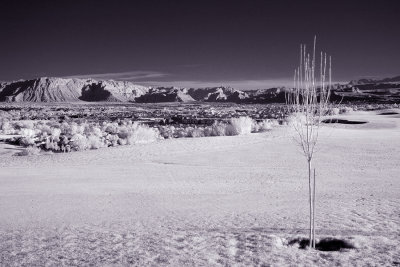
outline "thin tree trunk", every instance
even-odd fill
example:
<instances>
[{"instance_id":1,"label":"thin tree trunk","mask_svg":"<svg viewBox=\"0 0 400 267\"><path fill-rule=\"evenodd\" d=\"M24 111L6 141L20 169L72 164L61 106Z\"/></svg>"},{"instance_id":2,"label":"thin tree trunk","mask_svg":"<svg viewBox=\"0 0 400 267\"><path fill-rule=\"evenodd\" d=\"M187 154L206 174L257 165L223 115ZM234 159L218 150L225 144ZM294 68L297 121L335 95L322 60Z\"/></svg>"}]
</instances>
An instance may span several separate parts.
<instances>
[{"instance_id":1,"label":"thin tree trunk","mask_svg":"<svg viewBox=\"0 0 400 267\"><path fill-rule=\"evenodd\" d=\"M308 165L309 183L309 207L310 211L309 212L309 246L310 250L312 248L313 232L312 221L313 215L312 196L311 176L311 159L309 159L308 161Z\"/></svg>"},{"instance_id":2,"label":"thin tree trunk","mask_svg":"<svg viewBox=\"0 0 400 267\"><path fill-rule=\"evenodd\" d=\"M314 151L317 141L319 128L321 124L321 119L327 111L331 87L331 59L329 56L329 67L328 74L329 81L326 85L327 65L327 55L321 52L320 79L318 82L315 75L316 67L315 61L316 51L316 38L315 36L312 57L306 51L306 45L300 45L300 63L294 72L294 85L293 89L287 96L286 100L298 120L294 123L294 127L298 135L298 140L308 164L309 202L309 249L316 248L315 223L316 189L316 182L315 169L311 170ZM304 116L304 118L299 116L298 115Z\"/></svg>"},{"instance_id":3,"label":"thin tree trunk","mask_svg":"<svg viewBox=\"0 0 400 267\"><path fill-rule=\"evenodd\" d=\"M315 250L316 245L315 230L315 212L316 194L316 180L315 169L314 167L313 184L313 216L312 220L313 236L313 247Z\"/></svg>"}]
</instances>

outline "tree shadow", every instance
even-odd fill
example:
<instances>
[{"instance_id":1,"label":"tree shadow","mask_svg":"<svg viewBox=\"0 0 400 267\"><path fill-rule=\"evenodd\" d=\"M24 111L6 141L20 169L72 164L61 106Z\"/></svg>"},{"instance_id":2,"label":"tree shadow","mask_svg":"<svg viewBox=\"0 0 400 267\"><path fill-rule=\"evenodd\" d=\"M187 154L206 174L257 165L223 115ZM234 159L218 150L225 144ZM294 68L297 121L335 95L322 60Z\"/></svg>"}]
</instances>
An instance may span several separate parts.
<instances>
[{"instance_id":1,"label":"tree shadow","mask_svg":"<svg viewBox=\"0 0 400 267\"><path fill-rule=\"evenodd\" d=\"M397 112L385 112L378 114L379 115L396 115L400 113Z\"/></svg>"},{"instance_id":2,"label":"tree shadow","mask_svg":"<svg viewBox=\"0 0 400 267\"><path fill-rule=\"evenodd\" d=\"M347 249L354 249L355 247L349 242L345 240L334 238L325 238L320 240L320 241L316 243L316 249L320 251L341 251ZM297 238L288 242L288 245L293 246L297 245L299 249L304 249L308 248L309 244L309 239L303 238Z\"/></svg>"},{"instance_id":3,"label":"tree shadow","mask_svg":"<svg viewBox=\"0 0 400 267\"><path fill-rule=\"evenodd\" d=\"M331 119L326 119L321 122L326 123L331 123L348 124L364 124L368 122L364 121L353 121L342 119L333 118Z\"/></svg>"}]
</instances>

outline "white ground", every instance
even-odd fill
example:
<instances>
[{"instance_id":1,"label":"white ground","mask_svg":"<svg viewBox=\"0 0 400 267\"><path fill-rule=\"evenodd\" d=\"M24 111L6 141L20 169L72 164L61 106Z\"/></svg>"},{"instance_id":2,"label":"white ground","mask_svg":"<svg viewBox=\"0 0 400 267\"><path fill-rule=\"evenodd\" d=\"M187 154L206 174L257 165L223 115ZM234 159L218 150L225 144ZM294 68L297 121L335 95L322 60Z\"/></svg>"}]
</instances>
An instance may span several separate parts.
<instances>
[{"instance_id":1,"label":"white ground","mask_svg":"<svg viewBox=\"0 0 400 267\"><path fill-rule=\"evenodd\" d=\"M346 118L370 121L363 125L326 126L322 129L318 153L316 157L317 179L317 237L339 237L351 241L358 249L342 252L323 252L302 250L287 245L288 240L298 237L307 237L307 193L306 162L292 140L290 129L284 126L267 133L242 136L164 140L156 143L71 153L21 157L12 156L13 150L3 144L0 153L0 266L118 265L169 265L173 266L212 265L313 265L376 266L400 264L400 116L380 116L370 113L346 116Z\"/></svg>"}]
</instances>

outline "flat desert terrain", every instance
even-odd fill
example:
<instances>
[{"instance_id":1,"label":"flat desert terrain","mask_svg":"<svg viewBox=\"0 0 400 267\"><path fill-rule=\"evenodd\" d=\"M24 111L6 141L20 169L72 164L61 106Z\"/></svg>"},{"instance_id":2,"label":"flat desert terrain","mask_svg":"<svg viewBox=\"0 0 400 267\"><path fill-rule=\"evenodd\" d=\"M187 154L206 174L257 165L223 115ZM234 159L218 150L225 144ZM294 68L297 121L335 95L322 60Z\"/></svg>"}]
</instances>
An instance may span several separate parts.
<instances>
[{"instance_id":1,"label":"flat desert terrain","mask_svg":"<svg viewBox=\"0 0 400 267\"><path fill-rule=\"evenodd\" d=\"M229 137L188 138L161 140L151 144L124 146L78 152L19 157L12 155L19 149L1 143L0 161L0 266L84 266L89 265L214 266L285 265L298 266L323 265L364 266L383 266L400 265L400 115L383 115L370 111L338 116L345 119L364 121L368 123L354 125L328 124L321 129L315 164L317 177L316 232L318 238L333 237L348 240L356 249L329 252L304 250L289 244L294 238L307 238L308 216L308 182L306 161L293 139L295 134L290 126L277 126L268 132Z\"/></svg>"}]
</instances>

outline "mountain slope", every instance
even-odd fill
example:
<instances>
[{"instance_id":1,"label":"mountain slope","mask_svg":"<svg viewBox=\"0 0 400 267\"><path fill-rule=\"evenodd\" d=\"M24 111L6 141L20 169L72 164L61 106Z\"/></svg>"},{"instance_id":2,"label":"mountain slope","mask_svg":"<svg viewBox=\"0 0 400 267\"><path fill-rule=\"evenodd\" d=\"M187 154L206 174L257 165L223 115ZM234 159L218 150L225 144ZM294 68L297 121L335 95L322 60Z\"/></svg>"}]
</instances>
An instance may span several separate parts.
<instances>
[{"instance_id":1,"label":"mountain slope","mask_svg":"<svg viewBox=\"0 0 400 267\"><path fill-rule=\"evenodd\" d=\"M345 85L338 86L333 93L333 95L337 100L342 99L342 101L354 101L375 103L376 102L383 103L387 103L400 102L400 76L382 79L379 80L369 79L354 80Z\"/></svg>"},{"instance_id":2,"label":"mountain slope","mask_svg":"<svg viewBox=\"0 0 400 267\"><path fill-rule=\"evenodd\" d=\"M244 99L248 97L247 93L234 89L230 87L224 87L217 87L199 88L192 88L188 90L188 94L194 99L198 101L213 102L235 102L237 103Z\"/></svg>"},{"instance_id":3,"label":"mountain slope","mask_svg":"<svg viewBox=\"0 0 400 267\"><path fill-rule=\"evenodd\" d=\"M70 79L58 79L40 78L38 79L6 83L0 84L0 101L15 102L54 102L77 101L80 95L79 88L84 86L84 82L80 80Z\"/></svg>"},{"instance_id":4,"label":"mountain slope","mask_svg":"<svg viewBox=\"0 0 400 267\"><path fill-rule=\"evenodd\" d=\"M246 91L242 91L229 87L222 86L218 87L198 88L158 87L154 88L137 85L131 82L107 80L98 81L93 79L49 78L43 78L0 83L0 102L77 102L81 101L90 102L131 102L146 103L169 102L191 102L195 101L206 102L261 103L284 103L286 93L289 89L283 87ZM345 84L334 84L332 88L331 102L370 102L389 103L400 102L400 76L378 80L371 80L363 79Z\"/></svg>"},{"instance_id":5,"label":"mountain slope","mask_svg":"<svg viewBox=\"0 0 400 267\"><path fill-rule=\"evenodd\" d=\"M400 76L396 76L396 77L387 78L379 79L367 79L351 80L349 84L353 85L370 84L388 83L400 83Z\"/></svg>"},{"instance_id":6,"label":"mountain slope","mask_svg":"<svg viewBox=\"0 0 400 267\"><path fill-rule=\"evenodd\" d=\"M64 102L87 101L129 101L148 92L149 88L128 82L114 81L98 81L91 79L77 79L49 78L45 77L31 80L1 83L0 86L0 101L13 102Z\"/></svg>"},{"instance_id":7,"label":"mountain slope","mask_svg":"<svg viewBox=\"0 0 400 267\"><path fill-rule=\"evenodd\" d=\"M148 92L147 94L144 94L136 98L135 101L141 103L147 103L168 102L187 102L196 101L188 94L187 89L183 88L171 87L159 87L157 88L151 88Z\"/></svg>"}]
</instances>

